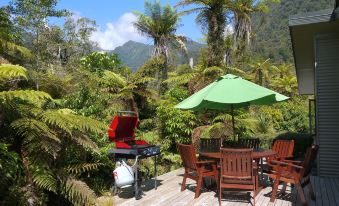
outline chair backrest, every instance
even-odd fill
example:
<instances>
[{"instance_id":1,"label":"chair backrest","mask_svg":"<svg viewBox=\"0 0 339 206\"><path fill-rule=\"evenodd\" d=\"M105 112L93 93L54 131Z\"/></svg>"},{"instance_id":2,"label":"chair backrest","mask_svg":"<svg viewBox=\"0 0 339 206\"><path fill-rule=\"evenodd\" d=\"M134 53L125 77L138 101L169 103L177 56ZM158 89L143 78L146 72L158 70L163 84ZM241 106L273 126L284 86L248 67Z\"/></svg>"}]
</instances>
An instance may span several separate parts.
<instances>
[{"instance_id":1,"label":"chair backrest","mask_svg":"<svg viewBox=\"0 0 339 206\"><path fill-rule=\"evenodd\" d=\"M221 138L208 138L210 139L205 138L201 138L200 141L200 152L219 152L221 145Z\"/></svg>"},{"instance_id":2,"label":"chair backrest","mask_svg":"<svg viewBox=\"0 0 339 206\"><path fill-rule=\"evenodd\" d=\"M253 166L252 149L238 149L222 148L220 149L221 157L220 161L221 169L221 177L241 179L248 179L252 177L253 175Z\"/></svg>"},{"instance_id":3,"label":"chair backrest","mask_svg":"<svg viewBox=\"0 0 339 206\"><path fill-rule=\"evenodd\" d=\"M283 158L284 157L288 157L293 155L294 148L295 142L294 140L282 140L278 139L273 142L272 150L276 151L278 156Z\"/></svg>"},{"instance_id":4,"label":"chair backrest","mask_svg":"<svg viewBox=\"0 0 339 206\"><path fill-rule=\"evenodd\" d=\"M315 161L319 147L318 145L313 145L307 149L304 160L302 163L303 170L300 172L304 173L300 175L305 176L309 175L312 169L314 161Z\"/></svg>"},{"instance_id":5,"label":"chair backrest","mask_svg":"<svg viewBox=\"0 0 339 206\"><path fill-rule=\"evenodd\" d=\"M177 143L177 147L181 157L183 164L183 166L187 169L195 170L197 169L196 164L197 161L195 149L193 145L188 145Z\"/></svg>"},{"instance_id":6,"label":"chair backrest","mask_svg":"<svg viewBox=\"0 0 339 206\"><path fill-rule=\"evenodd\" d=\"M260 146L260 140L259 138L255 138L245 139L242 138L238 139L238 145L245 148L258 149Z\"/></svg>"}]
</instances>

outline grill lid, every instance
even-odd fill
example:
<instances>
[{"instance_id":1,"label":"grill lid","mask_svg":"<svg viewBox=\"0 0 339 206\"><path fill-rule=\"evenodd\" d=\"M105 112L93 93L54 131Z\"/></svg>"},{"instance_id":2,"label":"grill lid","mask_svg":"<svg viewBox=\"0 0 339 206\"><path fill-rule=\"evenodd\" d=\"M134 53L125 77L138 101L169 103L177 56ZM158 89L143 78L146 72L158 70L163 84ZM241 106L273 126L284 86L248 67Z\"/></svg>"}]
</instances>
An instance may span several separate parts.
<instances>
[{"instance_id":1,"label":"grill lid","mask_svg":"<svg viewBox=\"0 0 339 206\"><path fill-rule=\"evenodd\" d=\"M139 123L138 117L136 113L132 112L120 111L117 116L114 116L114 117L108 131L108 136L110 140L115 142L120 141L130 141L135 139L135 131Z\"/></svg>"}]
</instances>

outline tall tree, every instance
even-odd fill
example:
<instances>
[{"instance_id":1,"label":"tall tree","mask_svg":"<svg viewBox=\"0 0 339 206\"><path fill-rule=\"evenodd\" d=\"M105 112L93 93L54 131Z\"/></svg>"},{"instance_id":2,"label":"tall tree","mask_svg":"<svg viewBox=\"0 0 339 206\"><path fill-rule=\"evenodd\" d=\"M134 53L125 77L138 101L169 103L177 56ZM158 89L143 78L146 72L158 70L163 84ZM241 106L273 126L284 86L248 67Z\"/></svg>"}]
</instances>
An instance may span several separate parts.
<instances>
[{"instance_id":1,"label":"tall tree","mask_svg":"<svg viewBox=\"0 0 339 206\"><path fill-rule=\"evenodd\" d=\"M207 63L206 67L217 66L221 66L223 62L224 58L225 50L225 36L224 36L227 23L227 14L226 9L229 2L228 0L181 0L176 6L189 6L193 5L198 6L183 12L186 13L191 13L198 12L198 15L196 19L196 22L201 25L202 28L205 32L207 29L207 42L208 46L207 50L208 56Z\"/></svg>"},{"instance_id":2,"label":"tall tree","mask_svg":"<svg viewBox=\"0 0 339 206\"><path fill-rule=\"evenodd\" d=\"M238 53L242 53L246 51L250 42L251 35L252 31L252 27L251 16L255 13L260 13L267 12L268 8L266 4L270 1L273 2L277 2L280 0L232 0L228 7L232 12L233 16L234 36L234 48Z\"/></svg>"},{"instance_id":3,"label":"tall tree","mask_svg":"<svg viewBox=\"0 0 339 206\"><path fill-rule=\"evenodd\" d=\"M158 57L164 58L164 64L159 76L159 82L165 81L168 77L169 57L169 45L179 48L183 50L187 50L184 44L185 39L183 36L179 36L175 34L178 27L180 19L178 13L168 4L162 7L159 1L151 2L145 1L145 10L144 14L141 13L137 13L138 17L137 22L135 22L135 26L140 33L152 39L154 43L154 47L153 56ZM167 89L167 84L163 83L160 89L160 85L159 83L157 88L160 93L164 93Z\"/></svg>"},{"instance_id":4,"label":"tall tree","mask_svg":"<svg viewBox=\"0 0 339 206\"><path fill-rule=\"evenodd\" d=\"M48 18L53 17L60 17L67 16L68 12L65 10L59 10L55 8L59 0L12 0L10 3L11 12L15 15L15 19L18 24L24 31L27 34L32 38L31 49L36 57L37 65L41 59L42 54L42 50L45 45L41 45L41 34L45 32L49 28L48 23ZM38 64L36 68L40 68Z\"/></svg>"}]
</instances>

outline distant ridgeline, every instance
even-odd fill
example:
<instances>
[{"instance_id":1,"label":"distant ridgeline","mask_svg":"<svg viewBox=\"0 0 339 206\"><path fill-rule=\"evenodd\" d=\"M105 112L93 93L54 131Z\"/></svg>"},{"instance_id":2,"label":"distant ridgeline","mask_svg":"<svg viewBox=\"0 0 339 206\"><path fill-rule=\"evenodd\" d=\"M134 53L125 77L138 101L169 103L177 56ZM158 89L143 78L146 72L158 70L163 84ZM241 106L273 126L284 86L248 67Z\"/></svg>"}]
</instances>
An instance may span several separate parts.
<instances>
[{"instance_id":1,"label":"distant ridgeline","mask_svg":"<svg viewBox=\"0 0 339 206\"><path fill-rule=\"evenodd\" d=\"M254 34L254 39L252 44L252 48L253 54L257 54L265 58L271 58L273 62L293 62L293 57L290 40L289 30L288 26L289 16L292 15L299 14L326 9L333 8L334 4L334 0L280 0L281 4L273 4L269 5L269 13L264 15L254 15L252 18L252 22Z\"/></svg>"},{"instance_id":2,"label":"distant ridgeline","mask_svg":"<svg viewBox=\"0 0 339 206\"><path fill-rule=\"evenodd\" d=\"M133 41L128 41L123 45L118 47L111 51L112 52L118 54L120 59L129 67L135 72L145 61L149 59L152 53L153 49L153 45L149 45ZM205 46L202 44L189 40L186 45L188 53L186 57L182 52L174 51L170 53L171 63L176 65L185 64L189 64L189 58L193 58L195 65L198 58L200 50Z\"/></svg>"}]
</instances>

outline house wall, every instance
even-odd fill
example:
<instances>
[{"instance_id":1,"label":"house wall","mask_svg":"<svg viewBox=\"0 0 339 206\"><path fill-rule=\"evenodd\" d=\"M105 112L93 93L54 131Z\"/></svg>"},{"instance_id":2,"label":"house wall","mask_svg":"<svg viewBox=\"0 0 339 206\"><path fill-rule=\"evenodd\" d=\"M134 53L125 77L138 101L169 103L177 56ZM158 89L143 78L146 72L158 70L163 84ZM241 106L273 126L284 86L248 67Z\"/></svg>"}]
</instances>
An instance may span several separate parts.
<instances>
[{"instance_id":1,"label":"house wall","mask_svg":"<svg viewBox=\"0 0 339 206\"><path fill-rule=\"evenodd\" d=\"M323 176L339 177L339 33L332 33L334 34L320 35L315 38L315 58L316 62L315 73L315 82L316 102L317 136L317 144L319 144L318 169L318 175Z\"/></svg>"}]
</instances>

